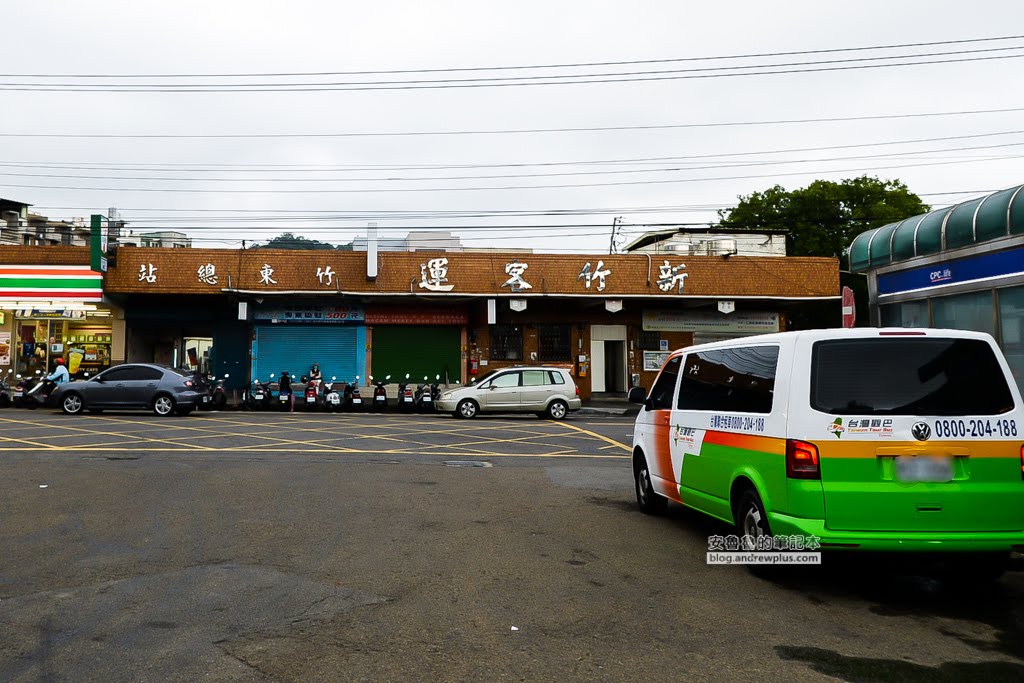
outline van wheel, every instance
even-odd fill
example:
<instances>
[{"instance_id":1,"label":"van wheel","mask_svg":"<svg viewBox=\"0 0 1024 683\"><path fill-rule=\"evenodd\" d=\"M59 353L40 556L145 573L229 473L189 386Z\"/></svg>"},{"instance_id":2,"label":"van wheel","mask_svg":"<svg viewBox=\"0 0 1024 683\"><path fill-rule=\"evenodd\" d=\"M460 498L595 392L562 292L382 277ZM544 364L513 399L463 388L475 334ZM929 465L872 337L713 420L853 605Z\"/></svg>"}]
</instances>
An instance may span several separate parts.
<instances>
[{"instance_id":1,"label":"van wheel","mask_svg":"<svg viewBox=\"0 0 1024 683\"><path fill-rule=\"evenodd\" d=\"M460 417L466 419L470 419L476 417L478 410L476 402L470 399L465 399L459 403L456 410L456 414Z\"/></svg>"},{"instance_id":2,"label":"van wheel","mask_svg":"<svg viewBox=\"0 0 1024 683\"><path fill-rule=\"evenodd\" d=\"M545 413L545 416L553 420L560 420L564 418L568 411L568 406L564 401L558 400L553 400L548 406Z\"/></svg>"},{"instance_id":3,"label":"van wheel","mask_svg":"<svg viewBox=\"0 0 1024 683\"><path fill-rule=\"evenodd\" d=\"M772 535L767 515L760 497L755 489L749 487L742 494L737 505L735 513L735 522L737 531L740 536L749 536L755 539L759 537Z\"/></svg>"},{"instance_id":4,"label":"van wheel","mask_svg":"<svg viewBox=\"0 0 1024 683\"><path fill-rule=\"evenodd\" d=\"M641 512L652 515L659 515L664 513L667 508L668 500L654 492L647 461L641 453L634 462L634 471L635 489L637 504Z\"/></svg>"}]
</instances>

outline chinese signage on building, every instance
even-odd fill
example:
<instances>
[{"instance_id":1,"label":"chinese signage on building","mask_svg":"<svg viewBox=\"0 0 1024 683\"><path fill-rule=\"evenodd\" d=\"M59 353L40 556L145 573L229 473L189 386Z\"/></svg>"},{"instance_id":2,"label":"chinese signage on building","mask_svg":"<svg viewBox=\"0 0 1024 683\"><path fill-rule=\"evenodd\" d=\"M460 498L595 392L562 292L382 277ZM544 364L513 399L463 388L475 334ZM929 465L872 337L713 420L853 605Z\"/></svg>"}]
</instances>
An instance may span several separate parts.
<instances>
[{"instance_id":1,"label":"chinese signage on building","mask_svg":"<svg viewBox=\"0 0 1024 683\"><path fill-rule=\"evenodd\" d=\"M666 331L755 334L778 332L780 328L778 314L773 312L738 312L726 315L715 311L702 312L698 311L684 312L644 310L643 315L643 330L648 331Z\"/></svg>"},{"instance_id":2,"label":"chinese signage on building","mask_svg":"<svg viewBox=\"0 0 1024 683\"><path fill-rule=\"evenodd\" d=\"M365 317L363 307L358 305L311 305L295 305L258 308L254 311L253 318L258 321L269 321L275 323L304 323L331 324L363 322Z\"/></svg>"}]
</instances>

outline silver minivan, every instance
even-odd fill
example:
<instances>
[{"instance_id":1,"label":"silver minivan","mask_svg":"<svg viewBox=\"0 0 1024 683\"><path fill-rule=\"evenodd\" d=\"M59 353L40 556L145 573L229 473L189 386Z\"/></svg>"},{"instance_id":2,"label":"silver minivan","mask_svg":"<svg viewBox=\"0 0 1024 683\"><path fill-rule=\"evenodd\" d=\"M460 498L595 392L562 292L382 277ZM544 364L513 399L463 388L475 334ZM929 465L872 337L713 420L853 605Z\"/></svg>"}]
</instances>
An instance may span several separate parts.
<instances>
[{"instance_id":1,"label":"silver minivan","mask_svg":"<svg viewBox=\"0 0 1024 683\"><path fill-rule=\"evenodd\" d=\"M579 391L568 370L562 368L537 366L508 368L492 371L482 376L475 384L444 392L437 402L437 411L450 412L457 417L472 418L482 412L534 412L540 417L558 420L564 418L568 412L581 409Z\"/></svg>"}]
</instances>

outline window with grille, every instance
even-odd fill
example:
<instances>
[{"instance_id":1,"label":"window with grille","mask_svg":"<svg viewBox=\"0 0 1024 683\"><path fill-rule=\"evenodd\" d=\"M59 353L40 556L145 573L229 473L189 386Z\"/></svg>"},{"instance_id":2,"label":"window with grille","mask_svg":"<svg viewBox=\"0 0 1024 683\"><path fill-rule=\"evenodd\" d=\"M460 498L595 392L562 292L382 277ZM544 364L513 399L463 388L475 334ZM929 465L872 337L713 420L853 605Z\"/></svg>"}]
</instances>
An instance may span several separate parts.
<instances>
[{"instance_id":1,"label":"window with grille","mask_svg":"<svg viewBox=\"0 0 1024 683\"><path fill-rule=\"evenodd\" d=\"M641 350L645 350L660 351L660 333L656 331L655 332L641 331L638 336L638 348Z\"/></svg>"},{"instance_id":2,"label":"window with grille","mask_svg":"<svg viewBox=\"0 0 1024 683\"><path fill-rule=\"evenodd\" d=\"M521 327L513 325L496 325L491 327L490 333L491 345L491 359L496 360L518 361L523 359L523 340Z\"/></svg>"},{"instance_id":3,"label":"window with grille","mask_svg":"<svg viewBox=\"0 0 1024 683\"><path fill-rule=\"evenodd\" d=\"M566 361L572 361L571 336L571 327L567 325L538 325L538 359L543 362Z\"/></svg>"}]
</instances>

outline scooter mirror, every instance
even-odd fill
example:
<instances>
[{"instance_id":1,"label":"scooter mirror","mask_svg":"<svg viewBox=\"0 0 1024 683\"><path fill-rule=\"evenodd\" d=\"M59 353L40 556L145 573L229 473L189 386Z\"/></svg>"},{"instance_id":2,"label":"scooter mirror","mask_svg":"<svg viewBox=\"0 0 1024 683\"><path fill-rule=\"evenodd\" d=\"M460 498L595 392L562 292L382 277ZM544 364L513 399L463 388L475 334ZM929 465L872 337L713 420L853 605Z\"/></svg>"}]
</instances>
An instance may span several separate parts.
<instances>
[{"instance_id":1,"label":"scooter mirror","mask_svg":"<svg viewBox=\"0 0 1024 683\"><path fill-rule=\"evenodd\" d=\"M332 376L332 381L335 381L336 380L336 376Z\"/></svg>"},{"instance_id":2,"label":"scooter mirror","mask_svg":"<svg viewBox=\"0 0 1024 683\"><path fill-rule=\"evenodd\" d=\"M370 381L373 381L374 379L373 375L369 375L368 377ZM357 378L358 380L358 375Z\"/></svg>"},{"instance_id":3,"label":"scooter mirror","mask_svg":"<svg viewBox=\"0 0 1024 683\"><path fill-rule=\"evenodd\" d=\"M409 379L410 375L409 373L406 373L405 378L408 379Z\"/></svg>"},{"instance_id":4,"label":"scooter mirror","mask_svg":"<svg viewBox=\"0 0 1024 683\"><path fill-rule=\"evenodd\" d=\"M385 381L390 379L391 376L390 375L386 375L385 377Z\"/></svg>"},{"instance_id":5,"label":"scooter mirror","mask_svg":"<svg viewBox=\"0 0 1024 683\"><path fill-rule=\"evenodd\" d=\"M435 377L435 380L440 380L440 376L438 373Z\"/></svg>"},{"instance_id":6,"label":"scooter mirror","mask_svg":"<svg viewBox=\"0 0 1024 683\"><path fill-rule=\"evenodd\" d=\"M16 379L21 379L22 377L22 375L20 373L16 375Z\"/></svg>"},{"instance_id":7,"label":"scooter mirror","mask_svg":"<svg viewBox=\"0 0 1024 683\"><path fill-rule=\"evenodd\" d=\"M225 380L226 379L230 377L230 375L226 373L224 376Z\"/></svg>"},{"instance_id":8,"label":"scooter mirror","mask_svg":"<svg viewBox=\"0 0 1024 683\"><path fill-rule=\"evenodd\" d=\"M271 373L269 377L271 379L275 378L276 374L275 373Z\"/></svg>"}]
</instances>

